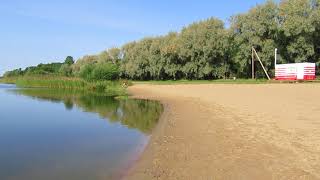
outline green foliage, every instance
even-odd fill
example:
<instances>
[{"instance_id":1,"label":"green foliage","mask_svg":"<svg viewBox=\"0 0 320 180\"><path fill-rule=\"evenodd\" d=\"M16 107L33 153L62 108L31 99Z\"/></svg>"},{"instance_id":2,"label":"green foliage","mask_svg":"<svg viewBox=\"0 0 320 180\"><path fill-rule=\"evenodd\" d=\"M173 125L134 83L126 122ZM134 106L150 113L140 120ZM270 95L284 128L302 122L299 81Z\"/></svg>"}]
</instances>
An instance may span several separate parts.
<instances>
[{"instance_id":1,"label":"green foliage","mask_svg":"<svg viewBox=\"0 0 320 180\"><path fill-rule=\"evenodd\" d=\"M119 77L119 69L117 65L110 63L99 63L97 64L88 64L82 67L79 74L81 78L88 80L117 80Z\"/></svg>"},{"instance_id":2,"label":"green foliage","mask_svg":"<svg viewBox=\"0 0 320 180\"><path fill-rule=\"evenodd\" d=\"M92 73L95 67L95 65L93 64L89 64L82 66L80 69L79 76L84 79L88 80L92 79Z\"/></svg>"},{"instance_id":3,"label":"green foliage","mask_svg":"<svg viewBox=\"0 0 320 180\"><path fill-rule=\"evenodd\" d=\"M70 65L74 64L74 60L72 56L67 56L67 58L65 60L64 64Z\"/></svg>"},{"instance_id":4,"label":"green foliage","mask_svg":"<svg viewBox=\"0 0 320 180\"><path fill-rule=\"evenodd\" d=\"M226 61L225 57L227 53L228 49L228 37L227 32L224 28L223 22L217 19L212 18L205 21L202 21L198 23L195 23L183 29L180 35L179 40L180 47L179 56L184 65L182 68L182 71L187 79L202 79L223 78L225 75L226 66Z\"/></svg>"},{"instance_id":5,"label":"green foliage","mask_svg":"<svg viewBox=\"0 0 320 180\"><path fill-rule=\"evenodd\" d=\"M59 71L59 73L63 76L69 77L72 76L72 69L70 65L69 64L66 64L62 65Z\"/></svg>"},{"instance_id":6,"label":"green foliage","mask_svg":"<svg viewBox=\"0 0 320 180\"><path fill-rule=\"evenodd\" d=\"M39 64L38 66L34 67L29 67L25 69L25 74L28 75L47 75L58 74L60 69L63 64L64 63L51 63L49 64Z\"/></svg>"},{"instance_id":7,"label":"green foliage","mask_svg":"<svg viewBox=\"0 0 320 180\"><path fill-rule=\"evenodd\" d=\"M124 55L121 67L122 73L124 76L132 79L145 80L155 79L159 80L188 78L186 79L208 79L225 77L226 70L228 69L227 63L228 41L228 33L224 28L223 21L212 18L198 23L195 23L183 29L180 34L174 33L169 33L166 37L146 38L140 41L126 44L122 49Z\"/></svg>"},{"instance_id":8,"label":"green foliage","mask_svg":"<svg viewBox=\"0 0 320 180\"><path fill-rule=\"evenodd\" d=\"M94 92L106 93L109 95L115 96L120 95L126 95L126 92L125 87L122 86L121 82L115 81L90 81L90 82L82 79L76 78L59 77L47 76L28 76L24 77L20 77L14 80L15 84L19 87L30 88L44 88L57 89L80 90Z\"/></svg>"},{"instance_id":9,"label":"green foliage","mask_svg":"<svg viewBox=\"0 0 320 180\"><path fill-rule=\"evenodd\" d=\"M16 80L16 85L19 87L25 87L30 88L28 87L39 88L44 88L63 89L83 89L87 87L88 85L86 81L80 79L72 78L67 78L48 76L27 76L25 77L21 77Z\"/></svg>"},{"instance_id":10,"label":"green foliage","mask_svg":"<svg viewBox=\"0 0 320 180\"><path fill-rule=\"evenodd\" d=\"M277 17L278 9L277 5L272 1L267 1L265 4L259 5L251 9L248 13L242 14L232 17L231 23L231 27L234 46L232 60L235 64L236 68L236 74L241 77L248 77L252 71L250 71L251 65L251 48L254 47L258 52L260 57L269 72L274 67L273 62L274 54L274 50L277 46L277 36L278 24ZM262 70L260 67L260 71Z\"/></svg>"},{"instance_id":11,"label":"green foliage","mask_svg":"<svg viewBox=\"0 0 320 180\"><path fill-rule=\"evenodd\" d=\"M117 65L109 63L105 63L103 64L97 64L93 70L92 73L91 78L94 80L117 80L119 76L119 70Z\"/></svg>"},{"instance_id":12,"label":"green foliage","mask_svg":"<svg viewBox=\"0 0 320 180\"><path fill-rule=\"evenodd\" d=\"M7 78L20 76L24 75L25 72L21 70L23 69L20 68L18 69L17 69L10 71L5 72L4 77Z\"/></svg>"},{"instance_id":13,"label":"green foliage","mask_svg":"<svg viewBox=\"0 0 320 180\"><path fill-rule=\"evenodd\" d=\"M122 48L123 57L120 65L122 77L138 80L166 80L170 79L174 80L183 79L217 79L234 77L243 78L248 78L251 74L251 48L254 47L257 51L261 59L269 74L274 74L274 49L278 47L280 55L278 63L315 62L320 65L320 5L319 0L283 0L278 3L268 0L264 3L256 6L246 13L236 15L231 18L230 28L225 28L223 22L217 19L212 18L202 21L194 23L182 29L181 33L170 33L165 36L150 38L145 38L140 41L132 42L125 45ZM264 77L263 69L257 65L256 77Z\"/></svg>"},{"instance_id":14,"label":"green foliage","mask_svg":"<svg viewBox=\"0 0 320 180\"><path fill-rule=\"evenodd\" d=\"M264 79L235 79L237 80L230 79L218 79L216 80L176 80L154 81L134 81L131 83L136 84L146 84L165 85L171 85L188 84L263 84L268 83L268 80Z\"/></svg>"},{"instance_id":15,"label":"green foliage","mask_svg":"<svg viewBox=\"0 0 320 180\"><path fill-rule=\"evenodd\" d=\"M114 48L116 47L109 49L100 53L98 56L98 61L102 63L109 63L118 64L120 60L120 52L121 52L119 48Z\"/></svg>"},{"instance_id":16,"label":"green foliage","mask_svg":"<svg viewBox=\"0 0 320 180\"><path fill-rule=\"evenodd\" d=\"M98 56L85 56L81 58L76 62L76 63L71 66L72 68L73 74L76 76L82 76L81 73L82 70L83 72L83 67L87 66L88 65L94 64L98 62Z\"/></svg>"},{"instance_id":17,"label":"green foliage","mask_svg":"<svg viewBox=\"0 0 320 180\"><path fill-rule=\"evenodd\" d=\"M312 57L315 53L313 44L312 39L312 34L315 33L315 27L313 24L313 19L311 18L312 14L312 5L310 0L292 0L288 1L282 1L279 6L279 19L281 23L279 30L279 34L281 35L282 41L286 42L282 48L282 52L286 52L282 55L290 62L299 62L312 61Z\"/></svg>"},{"instance_id":18,"label":"green foliage","mask_svg":"<svg viewBox=\"0 0 320 180\"><path fill-rule=\"evenodd\" d=\"M32 66L28 67L23 70L21 68L6 72L4 75L4 77L9 77L28 76L47 75L51 75L56 76L60 75L65 76L72 76L73 73L72 70L71 66L74 62L73 57L69 56L68 56L65 61L64 63L58 63L60 62L54 63L42 64L42 63L36 66Z\"/></svg>"},{"instance_id":19,"label":"green foliage","mask_svg":"<svg viewBox=\"0 0 320 180\"><path fill-rule=\"evenodd\" d=\"M9 71L4 74L4 77L14 77L28 75L56 75L58 74L60 69L63 64L61 63L51 63L49 64L40 64L37 66L33 66L25 68L27 69L22 70L20 67L20 69L12 70L14 71Z\"/></svg>"},{"instance_id":20,"label":"green foliage","mask_svg":"<svg viewBox=\"0 0 320 180\"><path fill-rule=\"evenodd\" d=\"M17 77L0 77L0 83L9 84L15 84L17 79Z\"/></svg>"}]
</instances>

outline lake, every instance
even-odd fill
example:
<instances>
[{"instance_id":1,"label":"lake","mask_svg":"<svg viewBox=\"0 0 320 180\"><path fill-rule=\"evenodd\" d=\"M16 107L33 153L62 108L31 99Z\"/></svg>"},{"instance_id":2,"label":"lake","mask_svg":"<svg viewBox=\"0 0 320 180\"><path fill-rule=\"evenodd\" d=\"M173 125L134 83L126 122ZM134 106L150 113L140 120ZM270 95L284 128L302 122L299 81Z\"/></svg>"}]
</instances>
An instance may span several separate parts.
<instances>
[{"instance_id":1,"label":"lake","mask_svg":"<svg viewBox=\"0 0 320 180\"><path fill-rule=\"evenodd\" d=\"M0 180L93 180L120 179L137 159L148 142L150 135L162 112L162 107L158 102L142 100L118 99L99 94L86 92L44 89L18 89L11 85L0 85Z\"/></svg>"}]
</instances>

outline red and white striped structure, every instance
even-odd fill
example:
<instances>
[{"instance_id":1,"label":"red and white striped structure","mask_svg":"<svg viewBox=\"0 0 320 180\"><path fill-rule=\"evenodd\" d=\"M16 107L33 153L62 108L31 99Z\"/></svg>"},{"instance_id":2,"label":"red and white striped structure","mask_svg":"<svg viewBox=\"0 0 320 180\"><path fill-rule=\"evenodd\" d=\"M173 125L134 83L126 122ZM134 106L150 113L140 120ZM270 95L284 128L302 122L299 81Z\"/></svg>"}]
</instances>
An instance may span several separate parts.
<instances>
[{"instance_id":1,"label":"red and white striped structure","mask_svg":"<svg viewBox=\"0 0 320 180\"><path fill-rule=\"evenodd\" d=\"M316 67L315 63L295 63L293 64L277 64L275 68L275 79L278 80L315 80L316 78Z\"/></svg>"}]
</instances>

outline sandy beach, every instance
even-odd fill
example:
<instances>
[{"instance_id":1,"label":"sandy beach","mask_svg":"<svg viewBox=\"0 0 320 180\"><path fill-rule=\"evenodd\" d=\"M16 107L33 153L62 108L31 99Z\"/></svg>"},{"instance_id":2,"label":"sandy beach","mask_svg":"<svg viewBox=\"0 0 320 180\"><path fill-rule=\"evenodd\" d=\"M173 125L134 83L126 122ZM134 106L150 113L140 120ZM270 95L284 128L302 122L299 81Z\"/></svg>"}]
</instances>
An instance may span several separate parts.
<instances>
[{"instance_id":1,"label":"sandy beach","mask_svg":"<svg viewBox=\"0 0 320 180\"><path fill-rule=\"evenodd\" d=\"M164 111L158 124L153 133L149 144L136 165L130 170L126 179L142 180L157 179L167 180L172 179L182 180L237 179L249 180L264 179L320 179L320 84L279 84L239 85L206 84L202 85L135 85L129 88L129 92L137 98L160 100L164 107Z\"/></svg>"}]
</instances>

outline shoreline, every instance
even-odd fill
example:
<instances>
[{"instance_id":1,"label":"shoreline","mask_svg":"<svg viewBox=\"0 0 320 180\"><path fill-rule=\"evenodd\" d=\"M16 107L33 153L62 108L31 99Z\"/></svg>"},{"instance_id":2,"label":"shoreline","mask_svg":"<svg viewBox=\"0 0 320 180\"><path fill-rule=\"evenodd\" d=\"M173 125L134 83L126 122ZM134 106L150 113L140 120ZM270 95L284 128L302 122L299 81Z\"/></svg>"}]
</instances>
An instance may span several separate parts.
<instances>
[{"instance_id":1,"label":"shoreline","mask_svg":"<svg viewBox=\"0 0 320 180\"><path fill-rule=\"evenodd\" d=\"M158 122L156 126L153 130L150 136L150 138L148 142L144 147L138 156L135 161L125 174L122 179L129 179L142 178L141 174L145 173L141 170L145 169L145 167L147 162L144 162L152 158L152 154L155 150L154 142L158 139L164 135L163 130L167 124L168 114L170 108L168 103L167 103L161 99L154 97L146 96L129 89L128 91L129 93L129 97L133 99L150 100L158 101L163 107L163 111L159 118Z\"/></svg>"},{"instance_id":2,"label":"shoreline","mask_svg":"<svg viewBox=\"0 0 320 180\"><path fill-rule=\"evenodd\" d=\"M264 84L260 85L134 85L128 89L133 98L156 100L163 104L164 110L146 148L135 165L129 171L124 179L135 179L139 180L148 179L224 179L320 179L320 124L315 121L320 115L320 109L316 108L320 103L312 98L320 90L320 86L315 84ZM245 101L251 90L253 95L251 100ZM289 107L274 112L274 108L280 108L285 105ZM269 107L271 102L279 100L274 107ZM292 111L291 115L287 113L288 109ZM307 109L310 105L313 109ZM260 107L263 111L259 112ZM300 120L305 117L304 121Z\"/></svg>"}]
</instances>

